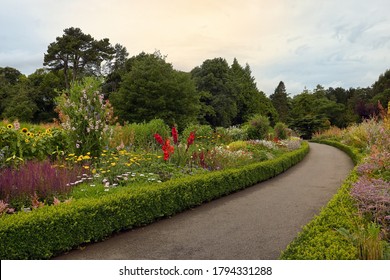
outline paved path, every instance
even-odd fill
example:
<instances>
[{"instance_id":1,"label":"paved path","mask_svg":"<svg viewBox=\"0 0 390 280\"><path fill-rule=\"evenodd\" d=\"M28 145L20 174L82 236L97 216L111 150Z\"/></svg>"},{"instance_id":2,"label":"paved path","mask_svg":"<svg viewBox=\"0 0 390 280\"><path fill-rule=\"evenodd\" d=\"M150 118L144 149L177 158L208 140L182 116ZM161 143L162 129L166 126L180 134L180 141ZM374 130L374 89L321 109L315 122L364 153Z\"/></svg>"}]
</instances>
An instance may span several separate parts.
<instances>
[{"instance_id":1,"label":"paved path","mask_svg":"<svg viewBox=\"0 0 390 280\"><path fill-rule=\"evenodd\" d=\"M277 259L280 254L293 239L304 225L308 223L333 196L354 165L347 155L333 147L311 143L311 151L302 162L277 177L244 190L208 203L144 227L118 234L103 242L92 244L81 250L75 250L60 256L55 259L207 259Z\"/></svg>"}]
</instances>

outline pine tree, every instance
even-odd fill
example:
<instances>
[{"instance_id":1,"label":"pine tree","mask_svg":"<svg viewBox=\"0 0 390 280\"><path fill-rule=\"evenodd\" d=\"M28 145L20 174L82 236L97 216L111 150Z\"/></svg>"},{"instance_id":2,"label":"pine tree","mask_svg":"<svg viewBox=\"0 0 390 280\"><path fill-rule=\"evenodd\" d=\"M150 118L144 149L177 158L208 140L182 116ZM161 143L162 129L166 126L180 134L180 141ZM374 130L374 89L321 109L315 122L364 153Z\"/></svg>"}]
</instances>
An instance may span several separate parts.
<instances>
[{"instance_id":1,"label":"pine tree","mask_svg":"<svg viewBox=\"0 0 390 280\"><path fill-rule=\"evenodd\" d=\"M273 104L279 115L279 120L282 122L287 123L290 109L288 95L284 84L282 80L280 82L275 90L274 94L271 95L270 98Z\"/></svg>"}]
</instances>

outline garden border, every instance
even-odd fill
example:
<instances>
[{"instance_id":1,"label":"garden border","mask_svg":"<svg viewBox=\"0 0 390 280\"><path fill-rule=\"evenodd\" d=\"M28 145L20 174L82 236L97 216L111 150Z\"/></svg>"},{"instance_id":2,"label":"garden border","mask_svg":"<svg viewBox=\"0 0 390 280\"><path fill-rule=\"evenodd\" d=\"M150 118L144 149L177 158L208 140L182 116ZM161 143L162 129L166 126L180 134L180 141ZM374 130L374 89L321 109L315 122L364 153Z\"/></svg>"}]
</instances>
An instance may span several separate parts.
<instances>
[{"instance_id":1,"label":"garden border","mask_svg":"<svg viewBox=\"0 0 390 280\"><path fill-rule=\"evenodd\" d=\"M299 149L287 153L277 158L263 162L251 164L243 167L214 172L168 181L161 184L146 185L135 188L124 188L110 195L92 199L80 199L68 204L64 203L59 205L42 207L29 213L22 212L12 215L6 215L0 219L0 259L47 259L88 242L100 241L116 232L148 224L160 218L169 216L200 204L254 185L280 174L302 160L309 151L309 144L304 141Z\"/></svg>"}]
</instances>

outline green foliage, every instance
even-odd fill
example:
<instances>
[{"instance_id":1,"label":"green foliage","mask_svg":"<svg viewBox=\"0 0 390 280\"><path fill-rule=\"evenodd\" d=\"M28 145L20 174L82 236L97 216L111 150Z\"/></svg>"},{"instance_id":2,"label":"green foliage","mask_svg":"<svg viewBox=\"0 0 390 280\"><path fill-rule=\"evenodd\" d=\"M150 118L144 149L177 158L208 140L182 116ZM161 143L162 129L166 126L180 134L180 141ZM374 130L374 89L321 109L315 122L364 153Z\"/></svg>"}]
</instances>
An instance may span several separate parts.
<instances>
[{"instance_id":1,"label":"green foliage","mask_svg":"<svg viewBox=\"0 0 390 280\"><path fill-rule=\"evenodd\" d=\"M110 141L110 147L113 148L123 146L129 149L142 150L149 151L157 146L153 135L156 133L160 134L165 140L170 134L170 130L169 128L162 119L154 119L146 123L147 122L139 123L127 124L123 126L117 125L114 129L113 136Z\"/></svg>"},{"instance_id":2,"label":"green foliage","mask_svg":"<svg viewBox=\"0 0 390 280\"><path fill-rule=\"evenodd\" d=\"M284 123L280 122L279 122L275 125L274 129L275 137L277 137L279 139L283 140L288 138L288 128Z\"/></svg>"},{"instance_id":3,"label":"green foliage","mask_svg":"<svg viewBox=\"0 0 390 280\"><path fill-rule=\"evenodd\" d=\"M0 259L46 259L84 243L101 240L114 232L147 224L164 216L168 216L238 190L251 186L256 183L277 175L302 160L309 150L308 144L304 143L300 149L286 154L276 159L260 163L256 163L240 168L232 169L173 180L161 184L145 185L135 188L123 188L112 194L104 196L98 199L82 199L49 207L45 206L29 213L20 213L0 217Z\"/></svg>"},{"instance_id":4,"label":"green foliage","mask_svg":"<svg viewBox=\"0 0 390 280\"><path fill-rule=\"evenodd\" d=\"M124 77L119 91L111 94L110 99L115 109L115 113L122 122L140 122L149 121L155 118L163 119L170 126L177 124L180 129L184 128L187 123L191 123L196 121L200 109L199 96L189 74L174 70L171 64L167 63L164 57L157 53L153 54L143 54L131 59L131 66L130 70Z\"/></svg>"},{"instance_id":5,"label":"green foliage","mask_svg":"<svg viewBox=\"0 0 390 280\"><path fill-rule=\"evenodd\" d=\"M103 97L99 90L100 82L93 78L87 78L80 82L75 82L72 86L68 93L65 92L57 99L59 112L63 127L68 133L70 141L70 150L79 155L87 154L89 152L94 156L100 155L103 149L108 143L108 139L110 132L108 125L111 120L112 114L110 104L103 101Z\"/></svg>"},{"instance_id":6,"label":"green foliage","mask_svg":"<svg viewBox=\"0 0 390 280\"><path fill-rule=\"evenodd\" d=\"M288 120L290 108L290 101L284 84L282 80L280 82L275 90L274 94L270 95L270 99L277 112L279 116L279 120L282 122L287 122Z\"/></svg>"},{"instance_id":7,"label":"green foliage","mask_svg":"<svg viewBox=\"0 0 390 280\"><path fill-rule=\"evenodd\" d=\"M270 122L268 118L264 116L260 115L256 115L250 119L248 124L247 127L247 131L248 139L266 139L268 135L268 133L270 129Z\"/></svg>"},{"instance_id":8,"label":"green foliage","mask_svg":"<svg viewBox=\"0 0 390 280\"><path fill-rule=\"evenodd\" d=\"M44 56L44 65L47 66L56 71L62 69L64 72L65 84L68 90L70 86L69 77L72 73L71 81L74 82L81 78L81 74L89 74L100 75L101 65L104 60L111 60L114 50L107 38L97 41L91 35L83 33L80 28L71 27L71 28L64 29L64 35L56 38L56 41L51 43L48 47L47 52Z\"/></svg>"},{"instance_id":9,"label":"green foliage","mask_svg":"<svg viewBox=\"0 0 390 280\"><path fill-rule=\"evenodd\" d=\"M242 150L247 148L248 147L248 143L245 141L234 141L229 144L227 148L232 151Z\"/></svg>"},{"instance_id":10,"label":"green foliage","mask_svg":"<svg viewBox=\"0 0 390 280\"><path fill-rule=\"evenodd\" d=\"M198 91L202 93L201 101L202 105L202 113L200 123L207 123L214 127L228 127L232 125L242 124L255 114L261 114L269 116L271 119L275 119L277 114L270 101L266 97L264 93L258 90L250 69L248 64L244 69L235 58L230 68L225 59L219 58L209 59L204 61L201 66L194 68L191 72L192 76L195 81Z\"/></svg>"}]
</instances>

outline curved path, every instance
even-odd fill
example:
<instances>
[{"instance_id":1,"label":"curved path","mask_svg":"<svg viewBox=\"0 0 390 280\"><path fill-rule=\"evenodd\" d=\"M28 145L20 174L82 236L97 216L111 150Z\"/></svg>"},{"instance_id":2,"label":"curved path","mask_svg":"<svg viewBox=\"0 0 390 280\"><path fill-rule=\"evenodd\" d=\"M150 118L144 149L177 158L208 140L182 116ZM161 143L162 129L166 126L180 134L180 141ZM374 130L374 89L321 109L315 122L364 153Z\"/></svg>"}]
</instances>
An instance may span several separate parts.
<instances>
[{"instance_id":1,"label":"curved path","mask_svg":"<svg viewBox=\"0 0 390 280\"><path fill-rule=\"evenodd\" d=\"M144 227L117 234L103 242L89 245L81 250L74 250L55 259L198 259L277 259L282 251L294 238L305 224L309 222L331 198L336 193L342 182L353 167L353 163L347 155L333 147L311 143L311 150L304 160L284 173L272 179L241 191L208 203Z\"/></svg>"}]
</instances>

